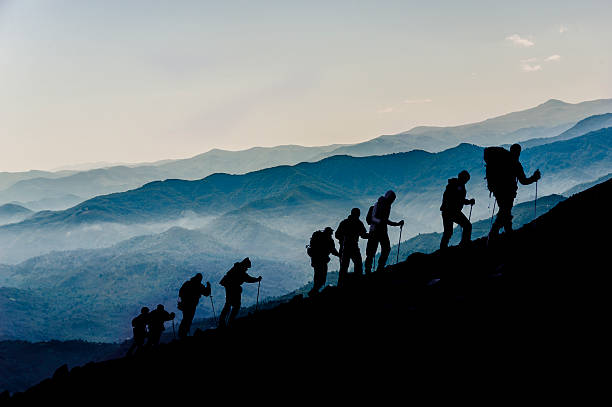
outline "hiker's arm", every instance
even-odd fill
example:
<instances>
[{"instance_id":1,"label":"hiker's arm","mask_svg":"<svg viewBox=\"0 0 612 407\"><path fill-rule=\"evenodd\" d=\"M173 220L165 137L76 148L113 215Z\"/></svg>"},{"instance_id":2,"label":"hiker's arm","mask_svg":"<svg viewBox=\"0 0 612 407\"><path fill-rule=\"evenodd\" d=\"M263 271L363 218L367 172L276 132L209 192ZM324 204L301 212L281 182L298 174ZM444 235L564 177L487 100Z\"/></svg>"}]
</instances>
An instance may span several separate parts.
<instances>
[{"instance_id":1,"label":"hiker's arm","mask_svg":"<svg viewBox=\"0 0 612 407\"><path fill-rule=\"evenodd\" d=\"M398 221L400 222L395 222L388 220L387 223L388 225L393 226L403 226L404 224L404 220Z\"/></svg>"},{"instance_id":2,"label":"hiker's arm","mask_svg":"<svg viewBox=\"0 0 612 407\"><path fill-rule=\"evenodd\" d=\"M360 227L359 234L361 238L366 239L370 238L369 237L369 232L368 234L365 227L362 222L360 225Z\"/></svg>"},{"instance_id":3,"label":"hiker's arm","mask_svg":"<svg viewBox=\"0 0 612 407\"><path fill-rule=\"evenodd\" d=\"M261 280L261 277L253 277L246 273L245 274L245 281L249 283L253 283L258 282Z\"/></svg>"},{"instance_id":4,"label":"hiker's arm","mask_svg":"<svg viewBox=\"0 0 612 407\"><path fill-rule=\"evenodd\" d=\"M465 199L464 201L464 205L474 205L475 203L475 199L471 198L473 199Z\"/></svg>"},{"instance_id":5,"label":"hiker's arm","mask_svg":"<svg viewBox=\"0 0 612 407\"><path fill-rule=\"evenodd\" d=\"M518 172L517 177L520 183L524 185L528 185L533 183L539 180L541 176L539 169L535 171L533 175L530 177L526 177L524 170L521 164L519 162L518 168Z\"/></svg>"},{"instance_id":6,"label":"hiker's arm","mask_svg":"<svg viewBox=\"0 0 612 407\"><path fill-rule=\"evenodd\" d=\"M336 248L335 249L335 245L332 241L332 244L330 246L330 250L331 254L335 255L335 256L339 257L340 255Z\"/></svg>"},{"instance_id":7,"label":"hiker's arm","mask_svg":"<svg viewBox=\"0 0 612 407\"><path fill-rule=\"evenodd\" d=\"M210 282L207 282L207 285L201 285L201 294L204 296L210 296L211 294L211 286Z\"/></svg>"}]
</instances>

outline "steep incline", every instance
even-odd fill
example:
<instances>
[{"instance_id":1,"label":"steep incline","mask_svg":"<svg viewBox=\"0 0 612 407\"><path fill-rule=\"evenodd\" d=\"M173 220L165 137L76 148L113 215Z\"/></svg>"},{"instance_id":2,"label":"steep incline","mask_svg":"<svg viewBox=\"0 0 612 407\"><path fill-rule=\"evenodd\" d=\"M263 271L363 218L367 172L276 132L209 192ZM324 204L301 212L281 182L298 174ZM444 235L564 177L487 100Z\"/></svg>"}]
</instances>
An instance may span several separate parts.
<instances>
[{"instance_id":1,"label":"steep incline","mask_svg":"<svg viewBox=\"0 0 612 407\"><path fill-rule=\"evenodd\" d=\"M208 330L180 343L174 342L140 358L113 360L67 371L58 370L53 380L46 381L15 398L24 402L43 400L77 401L95 395L97 401L158 396L165 391L181 391L176 397L191 397L195 400L220 396L233 402L274 401L287 400L284 392L294 390L294 397L308 391L320 381L322 387L328 383L341 394L354 394L373 390L400 395L412 390L410 377L436 373L431 380L439 380L441 374L456 374L455 381L467 380L466 372L479 368L481 377L502 383L520 368L521 387L534 383L543 384L542 380L572 379L584 375L584 363L602 352L602 339L609 312L608 277L608 239L601 239L597 231L610 229L611 220L607 213L612 192L612 180L570 197L536 220L510 235L489 243L480 238L468 249L453 248L428 255L416 253L383 273L355 282L344 290L328 288L316 299L297 299L270 310L261 311L238 321L233 328L224 331ZM471 385L485 386L481 380Z\"/></svg>"}]
</instances>

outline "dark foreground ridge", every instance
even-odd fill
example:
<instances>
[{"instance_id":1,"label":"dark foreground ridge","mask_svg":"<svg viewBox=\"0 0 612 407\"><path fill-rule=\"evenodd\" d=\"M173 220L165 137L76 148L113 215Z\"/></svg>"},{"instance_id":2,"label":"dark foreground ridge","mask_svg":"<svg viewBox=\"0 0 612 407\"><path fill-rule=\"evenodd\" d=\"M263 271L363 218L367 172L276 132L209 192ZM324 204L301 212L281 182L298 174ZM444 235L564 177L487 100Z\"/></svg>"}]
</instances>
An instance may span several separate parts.
<instances>
[{"instance_id":1,"label":"dark foreground ridge","mask_svg":"<svg viewBox=\"0 0 612 407\"><path fill-rule=\"evenodd\" d=\"M24 393L15 394L12 401L30 404L36 401L53 402L113 401L164 397L209 401L218 397L231 402L283 401L287 391L295 391L294 396L324 388L356 397L364 385L385 395L411 392L415 377L436 382L451 375L455 381L474 379L469 372L478 372L477 386L484 386L482 379L503 382L509 377L520 378L522 390L529 386L541 388L551 380L558 386L588 376L593 360L598 360L609 319L609 239L597 232L611 230L609 211L612 192L612 179L569 198L526 226L487 245L486 237L476 240L468 249L451 248L428 255L416 253L400 263L360 281L353 281L343 290L328 286L317 298L296 298L288 303L241 318L230 329L197 331L193 337L160 346L156 351L131 358L124 358L63 370Z\"/></svg>"}]
</instances>

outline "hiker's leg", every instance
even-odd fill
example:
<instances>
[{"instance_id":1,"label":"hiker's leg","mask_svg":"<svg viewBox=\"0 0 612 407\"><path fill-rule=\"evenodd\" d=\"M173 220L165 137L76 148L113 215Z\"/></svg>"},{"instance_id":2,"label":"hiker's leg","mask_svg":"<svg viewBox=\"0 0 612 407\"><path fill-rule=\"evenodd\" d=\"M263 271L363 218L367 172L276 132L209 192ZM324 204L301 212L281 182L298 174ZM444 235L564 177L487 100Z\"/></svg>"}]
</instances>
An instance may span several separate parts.
<instances>
[{"instance_id":1,"label":"hiker's leg","mask_svg":"<svg viewBox=\"0 0 612 407\"><path fill-rule=\"evenodd\" d=\"M365 272L367 275L371 272L373 261L375 257L376 252L378 248L378 237L374 233L370 235L366 248Z\"/></svg>"},{"instance_id":2,"label":"hiker's leg","mask_svg":"<svg viewBox=\"0 0 612 407\"><path fill-rule=\"evenodd\" d=\"M226 287L226 300L223 308L220 315L219 320L219 326L222 327L226 325L228 313L230 312L231 306L229 299L229 291Z\"/></svg>"},{"instance_id":3,"label":"hiker's leg","mask_svg":"<svg viewBox=\"0 0 612 407\"><path fill-rule=\"evenodd\" d=\"M462 227L462 236L461 240L460 245L465 245L470 243L471 239L472 225L465 215L461 212L459 212L455 215L454 220L458 225Z\"/></svg>"},{"instance_id":4,"label":"hiker's leg","mask_svg":"<svg viewBox=\"0 0 612 407\"><path fill-rule=\"evenodd\" d=\"M498 199L499 212L496 221L498 224L499 228L503 227L505 232L512 232L512 212L511 214L514 198L515 197L510 196L506 196L499 200Z\"/></svg>"},{"instance_id":5,"label":"hiker's leg","mask_svg":"<svg viewBox=\"0 0 612 407\"><path fill-rule=\"evenodd\" d=\"M161 335L161 331L152 331L154 332L149 332L149 339L147 343L148 346L150 347L157 346L159 343Z\"/></svg>"},{"instance_id":6,"label":"hiker's leg","mask_svg":"<svg viewBox=\"0 0 612 407\"><path fill-rule=\"evenodd\" d=\"M496 204L498 208L498 213L495 218L490 231L489 236L497 237L502 226L504 222L505 211L501 211L504 204L505 198L500 194L497 195L495 195L495 201L494 208Z\"/></svg>"},{"instance_id":7,"label":"hiker's leg","mask_svg":"<svg viewBox=\"0 0 612 407\"><path fill-rule=\"evenodd\" d=\"M179 326L178 335L180 339L184 338L188 336L195 312L195 308L190 307L183 310L183 317Z\"/></svg>"},{"instance_id":8,"label":"hiker's leg","mask_svg":"<svg viewBox=\"0 0 612 407\"><path fill-rule=\"evenodd\" d=\"M236 318L239 312L241 307L241 303L240 298L239 300L233 303L232 304L232 308L229 316L229 320L228 323L231 325Z\"/></svg>"},{"instance_id":9,"label":"hiker's leg","mask_svg":"<svg viewBox=\"0 0 612 407\"><path fill-rule=\"evenodd\" d=\"M444 229L442 237L440 244L440 249L448 248L448 244L452 236L453 230L453 221L451 216L443 211L442 216Z\"/></svg>"},{"instance_id":10,"label":"hiker's leg","mask_svg":"<svg viewBox=\"0 0 612 407\"><path fill-rule=\"evenodd\" d=\"M338 278L338 282L337 287L341 287L345 284L348 272L348 270L350 263L350 257L348 251L349 251L347 247L343 247L342 254L340 262L339 274Z\"/></svg>"},{"instance_id":11,"label":"hiker's leg","mask_svg":"<svg viewBox=\"0 0 612 407\"><path fill-rule=\"evenodd\" d=\"M136 339L134 339L132 344L127 353L127 356L132 356L133 352L137 349L138 345L136 341Z\"/></svg>"},{"instance_id":12,"label":"hiker's leg","mask_svg":"<svg viewBox=\"0 0 612 407\"><path fill-rule=\"evenodd\" d=\"M390 253L390 243L389 238L387 233L385 233L385 234L379 237L380 241L381 249L381 254L379 259L379 263L377 267L377 271L381 271L384 270L388 257Z\"/></svg>"},{"instance_id":13,"label":"hiker's leg","mask_svg":"<svg viewBox=\"0 0 612 407\"><path fill-rule=\"evenodd\" d=\"M361 276L363 274L363 270L362 259L359 247L357 246L352 249L351 257L353 262L355 275Z\"/></svg>"},{"instance_id":14,"label":"hiker's leg","mask_svg":"<svg viewBox=\"0 0 612 407\"><path fill-rule=\"evenodd\" d=\"M317 294L324 285L326 281L326 264L320 261L314 264L314 272L313 287L309 294L309 295L313 295Z\"/></svg>"}]
</instances>

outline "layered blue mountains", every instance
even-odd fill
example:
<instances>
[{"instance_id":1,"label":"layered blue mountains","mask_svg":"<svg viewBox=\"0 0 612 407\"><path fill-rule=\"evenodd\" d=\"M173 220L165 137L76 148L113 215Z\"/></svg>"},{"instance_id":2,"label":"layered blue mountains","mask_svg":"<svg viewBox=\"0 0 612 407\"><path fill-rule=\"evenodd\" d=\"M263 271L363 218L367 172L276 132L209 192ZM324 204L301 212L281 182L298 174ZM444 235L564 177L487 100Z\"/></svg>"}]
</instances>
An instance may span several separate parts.
<instances>
[{"instance_id":1,"label":"layered blue mountains","mask_svg":"<svg viewBox=\"0 0 612 407\"><path fill-rule=\"evenodd\" d=\"M412 151L416 149L432 152L439 152L462 143L468 143L482 146L504 144L537 139L528 143L539 144L555 141L552 137L570 137L608 126L599 119L593 118L589 124L579 122L590 117L612 112L612 99L604 99L572 104L553 99L533 108L492 118L476 123L450 127L421 126L399 134L381 136L365 142L349 145L333 145L314 147L289 145L266 148L258 147L241 151L226 151L216 149L187 159L125 165L109 165L82 171L71 169L53 172L43 171L32 171L17 173L0 173L0 204L15 203L35 211L66 209L94 196L133 189L155 180L173 179L198 180L215 173L242 174L279 165L293 165L303 162L315 162L327 157L338 155L347 155L359 157ZM578 128L569 133L565 133L578 124Z\"/></svg>"},{"instance_id":2,"label":"layered blue mountains","mask_svg":"<svg viewBox=\"0 0 612 407\"><path fill-rule=\"evenodd\" d=\"M447 180L466 168L472 176L467 186L468 196L477 199L473 209L474 239L487 234L494 204L486 187L483 147L522 142L521 161L528 176L538 168L543 176L538 185L537 215L545 213L568 197L609 179L612 175L612 98L575 104L552 100L533 108L468 125L452 127L421 127L399 134L382 136L360 144L315 147L283 146L234 152L215 150L184 160L53 172L1 173L0 180L0 307L5 315L0 321L0 341L79 341L119 343L131 337L130 319L145 305L165 304L168 310L176 312L177 292L182 283L199 271L212 283L215 303L220 309L224 293L218 282L233 263L249 255L253 264L252 274L263 276L261 298L280 297L308 284L313 275L305 248L313 231L329 226L335 229L354 207L360 207L363 220L369 207L390 188L398 194L391 213L391 220L405 220L398 260L417 252L430 253L437 251L442 227L439 207ZM516 226L530 223L535 215L535 185L519 187L514 213ZM245 287L243 305L253 305L257 294L256 287ZM210 303L200 304L195 319L212 318ZM85 349L101 349L95 346L79 345L79 357L84 360ZM390 238L397 245L400 230L391 227ZM25 349L29 346L7 342L5 349ZM335 257L330 264L330 272L339 268ZM393 246L390 263L394 263L397 246ZM117 352L116 345L98 354Z\"/></svg>"}]
</instances>

